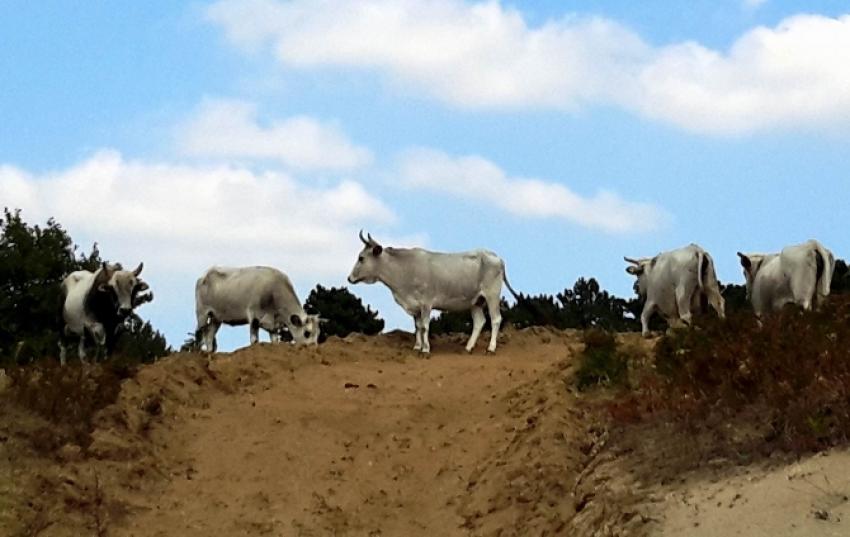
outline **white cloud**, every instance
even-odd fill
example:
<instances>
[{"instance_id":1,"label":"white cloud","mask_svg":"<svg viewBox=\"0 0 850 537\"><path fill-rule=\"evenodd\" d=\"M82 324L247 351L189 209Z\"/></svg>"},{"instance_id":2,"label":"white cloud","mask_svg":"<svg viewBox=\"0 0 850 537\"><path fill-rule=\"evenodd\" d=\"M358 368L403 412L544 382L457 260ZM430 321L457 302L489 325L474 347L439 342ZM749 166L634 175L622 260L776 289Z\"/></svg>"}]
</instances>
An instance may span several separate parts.
<instances>
[{"instance_id":1,"label":"white cloud","mask_svg":"<svg viewBox=\"0 0 850 537\"><path fill-rule=\"evenodd\" d=\"M812 15L789 17L773 29L761 27L748 32L735 42L727 54L722 54L694 43L689 43L665 48L658 53L655 60L643 70L640 79L643 90L639 106L644 113L695 130L722 133L744 132L786 125L846 124L850 117L850 15L835 19Z\"/></svg>"},{"instance_id":2,"label":"white cloud","mask_svg":"<svg viewBox=\"0 0 850 537\"><path fill-rule=\"evenodd\" d=\"M298 279L346 274L360 245L356 233L361 225L393 222L393 212L356 182L346 181L327 189L305 187L284 173L256 173L233 166L194 167L174 164L128 161L115 151L105 150L64 171L37 175L9 166L0 167L0 198L6 206L24 208L26 220L34 223L54 216L82 245L97 239L106 257L131 264L143 259L153 271L198 274L212 264L239 265L266 263L278 266Z\"/></svg>"},{"instance_id":3,"label":"white cloud","mask_svg":"<svg viewBox=\"0 0 850 537\"><path fill-rule=\"evenodd\" d=\"M653 230L663 225L668 218L665 212L652 205L626 201L610 191L599 191L594 197L582 197L561 184L531 178L511 177L493 163L479 156L453 157L439 151L427 149L420 149L407 152L400 160L400 180L409 187L433 190L495 206L518 216L534 218L560 218L574 222L582 226L612 233L643 232Z\"/></svg>"},{"instance_id":4,"label":"white cloud","mask_svg":"<svg viewBox=\"0 0 850 537\"><path fill-rule=\"evenodd\" d=\"M324 122L305 116L297 116L263 126L258 123L256 105L238 100L206 99L199 107L195 114L177 129L177 143L183 153L192 156L244 159L273 159L299 170L346 170L369 164L373 159L370 151L351 142L337 124Z\"/></svg>"},{"instance_id":5,"label":"white cloud","mask_svg":"<svg viewBox=\"0 0 850 537\"><path fill-rule=\"evenodd\" d=\"M502 108L531 107L571 109L584 104L611 104L694 131L724 134L747 132L779 126L846 124L850 116L850 15L836 18L814 15L791 16L773 28L758 27L745 33L727 51L712 49L690 41L655 48L624 26L608 19L567 16L530 27L520 12L495 1L468 3L458 0L334 0L277 2L272 0L219 0L208 9L207 18L222 27L229 40L239 46L254 48L271 45L280 63L289 68L359 68L375 71L408 87L457 106Z\"/></svg>"},{"instance_id":6,"label":"white cloud","mask_svg":"<svg viewBox=\"0 0 850 537\"><path fill-rule=\"evenodd\" d=\"M519 12L495 2L468 4L458 0L367 0L356 2L336 0L277 2L270 0L223 0L212 5L207 13L210 20L222 26L228 38L235 44L253 49L270 42L283 65L295 67L357 67L377 70L408 86L461 106L573 106L583 99L607 93L618 86L610 84L627 76L620 67L641 57L647 48L639 39L617 23L599 18L557 20L530 29Z\"/></svg>"}]
</instances>

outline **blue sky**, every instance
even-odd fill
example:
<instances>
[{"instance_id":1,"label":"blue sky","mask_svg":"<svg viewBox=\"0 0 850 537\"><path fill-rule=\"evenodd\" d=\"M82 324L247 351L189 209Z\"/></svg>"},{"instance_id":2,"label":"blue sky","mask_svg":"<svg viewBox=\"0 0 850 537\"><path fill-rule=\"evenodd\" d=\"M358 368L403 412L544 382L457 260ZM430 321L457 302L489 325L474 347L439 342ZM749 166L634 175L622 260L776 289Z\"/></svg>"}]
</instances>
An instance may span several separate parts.
<instances>
[{"instance_id":1,"label":"blue sky","mask_svg":"<svg viewBox=\"0 0 850 537\"><path fill-rule=\"evenodd\" d=\"M105 256L134 266L141 259L157 299L139 311L176 345L193 327L193 282L209 265L273 264L291 275L302 300L315 284L342 286L360 245L356 235L361 226L388 245L418 245L445 251L487 247L505 258L513 287L528 293L558 292L582 276L596 276L605 288L626 297L633 291L621 257L650 255L694 241L712 252L722 281L742 282L735 251L771 251L815 236L843 258L850 250L843 220L850 191L850 17L843 1L693 1L685 8L670 1L466 2L460 0L344 1L91 2L6 0L0 10L0 204L21 208L30 223L55 216L85 249L97 239ZM382 285L352 287L395 328L411 324ZM247 343L247 328L222 329L224 348Z\"/></svg>"}]
</instances>

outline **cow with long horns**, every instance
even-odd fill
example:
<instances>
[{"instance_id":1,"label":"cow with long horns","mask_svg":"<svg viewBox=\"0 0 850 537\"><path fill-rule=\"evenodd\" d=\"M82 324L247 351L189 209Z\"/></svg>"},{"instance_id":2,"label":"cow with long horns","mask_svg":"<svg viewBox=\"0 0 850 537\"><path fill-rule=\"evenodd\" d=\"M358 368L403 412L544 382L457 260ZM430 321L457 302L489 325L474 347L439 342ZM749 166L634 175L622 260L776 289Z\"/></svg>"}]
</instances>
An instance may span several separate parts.
<instances>
[{"instance_id":1,"label":"cow with long horns","mask_svg":"<svg viewBox=\"0 0 850 537\"><path fill-rule=\"evenodd\" d=\"M361 230L359 236L364 245L348 278L351 284L363 282L370 284L380 281L390 289L395 300L413 318L415 326L415 344L413 349L425 354L430 353L429 332L431 310L454 311L471 311L473 324L472 333L466 346L467 352L472 352L485 322L484 306L488 309L492 330L487 352L495 352L501 320L500 305L502 282L517 297L507 280L504 261L493 252L481 249L457 253L439 253L417 248L384 248L369 233L365 239Z\"/></svg>"},{"instance_id":2,"label":"cow with long horns","mask_svg":"<svg viewBox=\"0 0 850 537\"><path fill-rule=\"evenodd\" d=\"M66 361L66 348L69 338L78 337L78 355L81 361L85 362L86 354L85 348L86 336L94 341L97 354L111 354L117 338L119 327L135 308L154 299L148 285L138 277L143 270L143 262L133 271L124 271L120 264L111 265L105 262L95 272L83 270L73 272L64 279L61 285L63 297L62 317L64 324L60 346L60 362L64 365Z\"/></svg>"}]
</instances>

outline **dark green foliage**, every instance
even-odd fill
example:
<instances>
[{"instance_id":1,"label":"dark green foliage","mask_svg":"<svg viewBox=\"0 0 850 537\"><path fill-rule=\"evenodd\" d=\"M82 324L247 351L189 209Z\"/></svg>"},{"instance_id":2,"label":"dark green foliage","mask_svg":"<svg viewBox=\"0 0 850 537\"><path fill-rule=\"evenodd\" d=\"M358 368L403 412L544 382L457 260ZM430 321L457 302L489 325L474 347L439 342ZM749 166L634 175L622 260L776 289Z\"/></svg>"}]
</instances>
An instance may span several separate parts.
<instances>
[{"instance_id":1,"label":"dark green foliage","mask_svg":"<svg viewBox=\"0 0 850 537\"><path fill-rule=\"evenodd\" d=\"M656 348L656 370L662 380L660 401L667 410L691 423L731 420L747 411L761 416L768 429L764 439L795 451L824 448L836 443L850 441L850 297L839 295L831 298L819 312L803 312L792 305L766 319L760 329L752 316L743 313L730 316L727 322L708 319L696 329L677 330L661 339Z\"/></svg>"},{"instance_id":2,"label":"dark green foliage","mask_svg":"<svg viewBox=\"0 0 850 537\"><path fill-rule=\"evenodd\" d=\"M55 353L57 348L56 326L60 318L61 298L60 283L64 276L77 268L71 239L56 221L49 220L44 228L38 226L30 227L21 219L20 211L10 212L7 208L0 222L0 356L5 361L14 359L25 360L32 357Z\"/></svg>"},{"instance_id":3,"label":"dark green foliage","mask_svg":"<svg viewBox=\"0 0 850 537\"><path fill-rule=\"evenodd\" d=\"M114 353L116 359L127 361L131 363L150 363L158 358L169 354L171 350L162 334L154 329L150 323L143 320L133 312L125 321L122 327L122 333L118 340Z\"/></svg>"},{"instance_id":4,"label":"dark green foliage","mask_svg":"<svg viewBox=\"0 0 850 537\"><path fill-rule=\"evenodd\" d=\"M355 296L344 287L338 288L326 288L318 284L310 293L305 303L305 310L309 313L317 313L328 320L322 323L319 342L324 342L328 336L337 336L344 337L352 333L361 333L369 335L374 335L382 331L384 327L384 321L378 317L378 312L363 306L361 299Z\"/></svg>"},{"instance_id":5,"label":"dark green foliage","mask_svg":"<svg viewBox=\"0 0 850 537\"><path fill-rule=\"evenodd\" d=\"M844 260L838 259L835 264L835 268L832 281L831 282L831 294L841 294L850 292L850 271L847 264Z\"/></svg>"},{"instance_id":6,"label":"dark green foliage","mask_svg":"<svg viewBox=\"0 0 850 537\"><path fill-rule=\"evenodd\" d=\"M0 365L29 363L44 357L52 357L58 354L59 331L62 325L61 311L62 305L61 281L70 272L81 269L94 270L103 262L95 244L89 254L77 257L72 239L58 223L51 219L44 227L28 225L21 217L20 212L5 209L0 222ZM119 338L117 353L124 354L127 360L147 361L170 352L162 335L133 315L125 323L123 337Z\"/></svg>"},{"instance_id":7,"label":"dark green foliage","mask_svg":"<svg viewBox=\"0 0 850 537\"><path fill-rule=\"evenodd\" d=\"M561 329L598 327L618 331L632 331L641 328L638 320L642 303L636 299L628 300L616 297L601 289L595 278L579 278L571 289L566 289L555 296L545 294L537 295L526 295L521 292L515 304L510 305L502 298L501 305L503 324L509 323L518 328L526 328L532 326L550 326ZM468 311L462 312L441 312L431 323L430 330L433 335L454 332L471 333L471 316Z\"/></svg>"},{"instance_id":8,"label":"dark green foliage","mask_svg":"<svg viewBox=\"0 0 850 537\"><path fill-rule=\"evenodd\" d=\"M567 326L563 310L552 295L527 295L519 293L516 303L503 313L503 319L518 328L524 328L532 326L552 326L558 328L566 328Z\"/></svg>"},{"instance_id":9,"label":"dark green foliage","mask_svg":"<svg viewBox=\"0 0 850 537\"><path fill-rule=\"evenodd\" d=\"M585 347L580 356L579 368L576 373L576 380L579 390L584 390L598 385L613 386L626 385L628 378L628 358L619 351L615 335L611 332L598 328L590 328L583 333L583 340Z\"/></svg>"},{"instance_id":10,"label":"dark green foliage","mask_svg":"<svg viewBox=\"0 0 850 537\"><path fill-rule=\"evenodd\" d=\"M721 285L721 293L725 301L725 309L727 314L746 311L751 312L752 308L747 296L746 285L734 284Z\"/></svg>"},{"instance_id":11,"label":"dark green foliage","mask_svg":"<svg viewBox=\"0 0 850 537\"><path fill-rule=\"evenodd\" d=\"M593 278L587 279L579 277L572 290L566 289L557 295L567 319L566 327L575 328L586 328L595 327L617 331L630 331L637 330L639 326L635 319L639 317L639 311L637 317L631 308L633 302L616 297L601 289L597 281Z\"/></svg>"},{"instance_id":12,"label":"dark green foliage","mask_svg":"<svg viewBox=\"0 0 850 537\"><path fill-rule=\"evenodd\" d=\"M188 332L186 338L182 344L179 349L180 352L193 352L199 350L199 340L196 339L196 334L193 332Z\"/></svg>"}]
</instances>

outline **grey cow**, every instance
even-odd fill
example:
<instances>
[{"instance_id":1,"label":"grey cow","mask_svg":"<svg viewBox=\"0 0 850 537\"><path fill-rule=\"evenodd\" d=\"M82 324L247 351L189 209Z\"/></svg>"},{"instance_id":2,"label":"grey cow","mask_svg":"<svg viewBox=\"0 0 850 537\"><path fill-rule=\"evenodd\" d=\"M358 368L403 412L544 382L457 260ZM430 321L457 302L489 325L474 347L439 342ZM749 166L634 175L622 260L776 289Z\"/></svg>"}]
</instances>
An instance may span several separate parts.
<instances>
[{"instance_id":1,"label":"grey cow","mask_svg":"<svg viewBox=\"0 0 850 537\"><path fill-rule=\"evenodd\" d=\"M296 344L316 344L319 336L319 316L305 313L289 278L276 268L260 266L231 268L215 266L207 270L196 282L196 317L197 321L196 340L209 353L215 352L217 345L215 336L221 324L250 326L250 344L258 343L259 329L263 328L271 334L272 341L276 341L283 330L289 330Z\"/></svg>"},{"instance_id":2,"label":"grey cow","mask_svg":"<svg viewBox=\"0 0 850 537\"><path fill-rule=\"evenodd\" d=\"M780 253L766 254L745 254L738 252L746 280L747 294L753 306L756 315L760 317L789 303L797 304L805 310L809 310L822 303L829 294L835 266L833 253L817 241L812 239L804 243L786 247Z\"/></svg>"},{"instance_id":3,"label":"grey cow","mask_svg":"<svg viewBox=\"0 0 850 537\"><path fill-rule=\"evenodd\" d=\"M415 321L415 344L413 349L425 354L430 353L429 332L431 310L456 311L471 311L473 326L472 333L466 346L467 352L472 352L485 322L484 306L488 309L492 330L487 352L495 352L501 320L500 305L502 282L517 297L507 280L504 261L492 252L482 249L458 253L439 253L417 248L403 248L383 247L369 235L365 239L361 230L359 237L364 246L348 278L351 284L362 282L370 284L380 281L390 289L395 300Z\"/></svg>"},{"instance_id":4,"label":"grey cow","mask_svg":"<svg viewBox=\"0 0 850 537\"><path fill-rule=\"evenodd\" d=\"M678 249L661 253L651 258L623 258L630 264L625 270L629 273L637 277L637 292L646 300L641 316L642 332L645 337L649 336L649 321L653 313L657 310L671 326L691 323L693 311L699 310L703 296L722 319L725 317L725 301L720 292L713 260L709 254L695 243Z\"/></svg>"}]
</instances>

